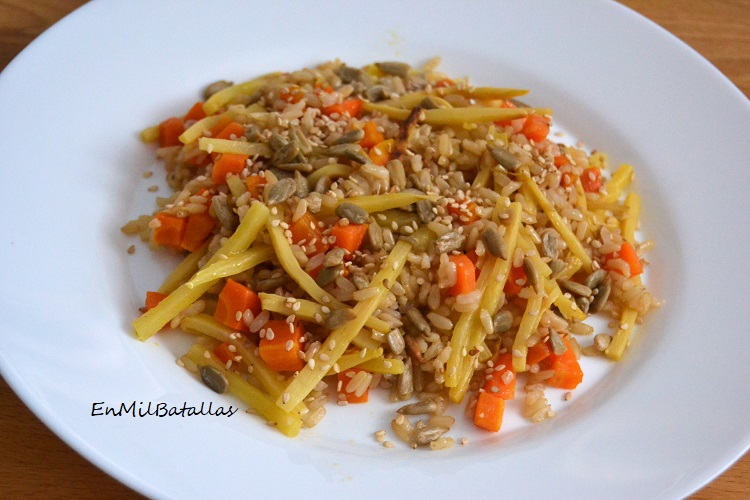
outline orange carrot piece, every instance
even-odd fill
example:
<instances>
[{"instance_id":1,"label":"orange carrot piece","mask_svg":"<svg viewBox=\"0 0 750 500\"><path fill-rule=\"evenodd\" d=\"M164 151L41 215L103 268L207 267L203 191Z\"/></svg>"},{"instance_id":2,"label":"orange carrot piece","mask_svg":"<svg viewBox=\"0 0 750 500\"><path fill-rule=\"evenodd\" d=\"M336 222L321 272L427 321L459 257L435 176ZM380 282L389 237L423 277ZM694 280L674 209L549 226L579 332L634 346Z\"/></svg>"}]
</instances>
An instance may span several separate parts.
<instances>
[{"instance_id":1,"label":"orange carrot piece","mask_svg":"<svg viewBox=\"0 0 750 500\"><path fill-rule=\"evenodd\" d=\"M164 245L179 249L181 248L181 243L186 229L187 219L178 217L174 215L165 213L159 213L154 217L159 223L158 227L154 228L153 233L153 240L156 245Z\"/></svg>"},{"instance_id":2,"label":"orange carrot piece","mask_svg":"<svg viewBox=\"0 0 750 500\"><path fill-rule=\"evenodd\" d=\"M506 352L497 354L493 359L494 370L489 379L485 381L483 388L487 393L505 400L511 400L515 398L516 378L512 368L512 357L510 353ZM509 371L512 375L506 375Z\"/></svg>"},{"instance_id":3,"label":"orange carrot piece","mask_svg":"<svg viewBox=\"0 0 750 500\"><path fill-rule=\"evenodd\" d=\"M265 334L259 343L259 354L271 370L278 371L299 371L305 366L299 355L301 348L301 339L305 332L303 326L297 321L293 323L288 323L284 320L271 320L265 324Z\"/></svg>"},{"instance_id":4,"label":"orange carrot piece","mask_svg":"<svg viewBox=\"0 0 750 500\"><path fill-rule=\"evenodd\" d=\"M212 181L218 185L226 183L226 176L229 174L239 174L245 168L248 155L229 153L222 153L214 163L212 174Z\"/></svg>"},{"instance_id":5,"label":"orange carrot piece","mask_svg":"<svg viewBox=\"0 0 750 500\"><path fill-rule=\"evenodd\" d=\"M381 142L372 147L368 153L368 155L373 163L380 166L383 166L388 163L395 146L395 142L392 138Z\"/></svg>"},{"instance_id":6,"label":"orange carrot piece","mask_svg":"<svg viewBox=\"0 0 750 500\"><path fill-rule=\"evenodd\" d=\"M601 188L603 184L601 177L601 170L596 167L590 167L585 169L584 170L582 176L580 177L582 186L585 192L593 193L597 193Z\"/></svg>"},{"instance_id":7,"label":"orange carrot piece","mask_svg":"<svg viewBox=\"0 0 750 500\"><path fill-rule=\"evenodd\" d=\"M343 394L347 403L355 404L368 402L369 392L369 383L365 389L358 387L348 387L353 378L357 376L358 373L366 371L358 368L352 368L337 374L338 384L338 391L339 395ZM360 395L356 394L360 391Z\"/></svg>"},{"instance_id":8,"label":"orange carrot piece","mask_svg":"<svg viewBox=\"0 0 750 500\"><path fill-rule=\"evenodd\" d=\"M342 248L351 255L361 246L369 224L350 224L343 226L339 224L334 225L330 234L336 238L334 246Z\"/></svg>"},{"instance_id":9,"label":"orange carrot piece","mask_svg":"<svg viewBox=\"0 0 750 500\"><path fill-rule=\"evenodd\" d=\"M549 356L552 352L547 342L538 342L532 346L528 348L526 362L529 365L537 364Z\"/></svg>"},{"instance_id":10,"label":"orange carrot piece","mask_svg":"<svg viewBox=\"0 0 750 500\"><path fill-rule=\"evenodd\" d=\"M294 84L291 84L284 87L279 90L279 98L287 102L296 104L304 98L304 92L299 86Z\"/></svg>"},{"instance_id":11,"label":"orange carrot piece","mask_svg":"<svg viewBox=\"0 0 750 500\"><path fill-rule=\"evenodd\" d=\"M527 277L522 265L518 267L511 267L504 288L505 294L509 296L518 294L525 285L527 281Z\"/></svg>"},{"instance_id":12,"label":"orange carrot piece","mask_svg":"<svg viewBox=\"0 0 750 500\"><path fill-rule=\"evenodd\" d=\"M606 256L607 261L614 259L621 259L628 264L630 271L630 277L639 276L643 271L643 264L639 258L635 249L629 242L625 241L622 244L619 250ZM612 267L611 269L621 274L623 274L620 269L616 267Z\"/></svg>"},{"instance_id":13,"label":"orange carrot piece","mask_svg":"<svg viewBox=\"0 0 750 500\"><path fill-rule=\"evenodd\" d=\"M304 246L312 246L315 253L325 252L329 247L323 240L323 234L318 224L318 220L310 212L306 212L304 215L290 225L291 236L293 243L298 244L304 241Z\"/></svg>"},{"instance_id":14,"label":"orange carrot piece","mask_svg":"<svg viewBox=\"0 0 750 500\"><path fill-rule=\"evenodd\" d=\"M562 337L563 342L567 345L567 350L563 353L559 355L552 352L540 363L540 367L546 370L554 370L555 374L546 380L548 386L570 390L574 389L582 382L583 376L583 372L567 338Z\"/></svg>"},{"instance_id":15,"label":"orange carrot piece","mask_svg":"<svg viewBox=\"0 0 750 500\"><path fill-rule=\"evenodd\" d=\"M172 117L165 120L159 124L159 143L160 147L178 146L182 144L179 137L185 130L183 121L176 117Z\"/></svg>"},{"instance_id":16,"label":"orange carrot piece","mask_svg":"<svg viewBox=\"0 0 750 500\"><path fill-rule=\"evenodd\" d=\"M197 121L202 119L206 117L206 114L203 108L203 102L198 101L194 104L183 118L183 122L192 121Z\"/></svg>"},{"instance_id":17,"label":"orange carrot piece","mask_svg":"<svg viewBox=\"0 0 750 500\"><path fill-rule=\"evenodd\" d=\"M233 361L237 355L235 352L230 351L228 343L225 342L218 345L214 348L213 352L222 363L226 365L229 361Z\"/></svg>"},{"instance_id":18,"label":"orange carrot piece","mask_svg":"<svg viewBox=\"0 0 750 500\"><path fill-rule=\"evenodd\" d=\"M184 235L180 246L184 249L193 252L200 248L212 232L216 224L215 220L208 212L192 214L188 216Z\"/></svg>"},{"instance_id":19,"label":"orange carrot piece","mask_svg":"<svg viewBox=\"0 0 750 500\"><path fill-rule=\"evenodd\" d=\"M223 288L219 294L214 316L215 319L230 328L247 333L249 330L242 317L244 311L249 309L255 316L261 312L261 303L257 294L245 286L238 283L230 278L226 282Z\"/></svg>"},{"instance_id":20,"label":"orange carrot piece","mask_svg":"<svg viewBox=\"0 0 750 500\"><path fill-rule=\"evenodd\" d=\"M467 255L463 254L449 256L449 260L455 264L456 270L456 283L447 291L450 295L454 296L471 292L476 289L476 268Z\"/></svg>"},{"instance_id":21,"label":"orange carrot piece","mask_svg":"<svg viewBox=\"0 0 750 500\"><path fill-rule=\"evenodd\" d=\"M570 164L570 162L566 156L561 154L561 155L556 156L553 158L554 166L558 168L562 167L562 166Z\"/></svg>"},{"instance_id":22,"label":"orange carrot piece","mask_svg":"<svg viewBox=\"0 0 750 500\"><path fill-rule=\"evenodd\" d=\"M234 135L236 139L244 136L245 130L244 126L236 122L232 122L227 125L217 134L216 134L215 138L220 139L231 139Z\"/></svg>"},{"instance_id":23,"label":"orange carrot piece","mask_svg":"<svg viewBox=\"0 0 750 500\"><path fill-rule=\"evenodd\" d=\"M250 193L252 197L257 199L260 198L263 192L264 188L268 181L263 177L257 174L249 175L245 180L246 187L248 192Z\"/></svg>"},{"instance_id":24,"label":"orange carrot piece","mask_svg":"<svg viewBox=\"0 0 750 500\"><path fill-rule=\"evenodd\" d=\"M378 130L378 126L376 122L372 121L368 121L363 127L364 135L363 139L359 143L361 147L367 149L371 148L384 141L384 135Z\"/></svg>"},{"instance_id":25,"label":"orange carrot piece","mask_svg":"<svg viewBox=\"0 0 750 500\"><path fill-rule=\"evenodd\" d=\"M340 103L335 104L322 108L322 113L328 116L330 116L337 113L340 117L346 114L347 115L353 118L358 118L362 115L363 104L362 100L354 98L350 99L347 99Z\"/></svg>"},{"instance_id":26,"label":"orange carrot piece","mask_svg":"<svg viewBox=\"0 0 750 500\"><path fill-rule=\"evenodd\" d=\"M474 415L474 421L475 425L483 429L494 432L498 432L501 426L505 407L505 400L499 397L494 396L487 392L480 392L478 397Z\"/></svg>"},{"instance_id":27,"label":"orange carrot piece","mask_svg":"<svg viewBox=\"0 0 750 500\"><path fill-rule=\"evenodd\" d=\"M509 109L516 108L515 104L511 101L505 100L499 104L498 108ZM500 121L495 121L494 124L498 126L503 127L512 125L512 120L502 120Z\"/></svg>"},{"instance_id":28,"label":"orange carrot piece","mask_svg":"<svg viewBox=\"0 0 750 500\"><path fill-rule=\"evenodd\" d=\"M550 128L548 120L544 116L533 114L525 118L525 120L521 132L524 135L530 140L537 142L543 141L549 133Z\"/></svg>"},{"instance_id":29,"label":"orange carrot piece","mask_svg":"<svg viewBox=\"0 0 750 500\"><path fill-rule=\"evenodd\" d=\"M220 117L219 122L209 129L210 136L215 137L229 124L233 121L231 117L224 115Z\"/></svg>"},{"instance_id":30,"label":"orange carrot piece","mask_svg":"<svg viewBox=\"0 0 750 500\"><path fill-rule=\"evenodd\" d=\"M446 78L442 78L433 84L433 87L436 88L450 87L455 85L455 83L450 79Z\"/></svg>"},{"instance_id":31,"label":"orange carrot piece","mask_svg":"<svg viewBox=\"0 0 750 500\"><path fill-rule=\"evenodd\" d=\"M168 294L152 291L147 291L146 294L145 305L145 309L149 310L155 307L165 298L169 295Z\"/></svg>"}]
</instances>

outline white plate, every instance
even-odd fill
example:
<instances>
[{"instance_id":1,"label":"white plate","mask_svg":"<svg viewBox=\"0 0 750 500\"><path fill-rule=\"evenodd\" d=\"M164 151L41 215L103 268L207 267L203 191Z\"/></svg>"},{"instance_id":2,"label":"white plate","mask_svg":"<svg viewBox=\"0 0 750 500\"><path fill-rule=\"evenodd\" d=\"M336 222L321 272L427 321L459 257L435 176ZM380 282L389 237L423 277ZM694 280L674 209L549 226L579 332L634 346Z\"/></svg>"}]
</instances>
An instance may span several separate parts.
<instances>
[{"instance_id":1,"label":"white plate","mask_svg":"<svg viewBox=\"0 0 750 500\"><path fill-rule=\"evenodd\" d=\"M28 47L0 77L0 148L4 153L5 190L0 204L4 218L1 252L3 262L0 366L6 379L31 409L66 442L105 471L148 496L162 497L265 497L307 493L337 497L457 495L550 496L557 498L675 498L694 492L738 458L750 445L750 424L747 420L750 338L745 317L750 261L747 257L750 108L748 100L705 60L669 34L618 4L607 2L496 2L476 0L468 3L323 1L325 2L91 2L62 21ZM271 70L291 70L337 57L355 65L396 58L418 65L433 55L441 55L448 74L470 75L475 83L530 87L530 103L554 107L556 122L618 162L634 163L644 204L643 230L659 243L652 255L651 287L667 304L647 320L624 360L566 404L553 421L490 435L466 429L469 445L436 454L377 446L371 433L388 425L387 413L378 405L334 409L322 425L291 441L247 416L178 418L92 417L92 402L230 403L231 399L214 396L173 364L179 348L165 334L143 344L133 338L129 326L146 290L157 285L170 262L139 247L134 257L124 253L130 241L117 230L122 222L153 207L141 172L157 167L151 151L139 143L136 132L168 115L183 112L205 84L219 78L243 80Z\"/></svg>"}]
</instances>

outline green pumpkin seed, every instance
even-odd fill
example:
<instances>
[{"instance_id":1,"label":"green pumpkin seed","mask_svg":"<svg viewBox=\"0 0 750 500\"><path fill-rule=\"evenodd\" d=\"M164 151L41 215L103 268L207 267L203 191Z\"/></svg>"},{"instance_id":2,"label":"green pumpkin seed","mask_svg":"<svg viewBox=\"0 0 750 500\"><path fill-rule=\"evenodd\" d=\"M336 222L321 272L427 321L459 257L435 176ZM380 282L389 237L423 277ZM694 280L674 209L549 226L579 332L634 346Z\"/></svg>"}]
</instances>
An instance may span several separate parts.
<instances>
[{"instance_id":1,"label":"green pumpkin seed","mask_svg":"<svg viewBox=\"0 0 750 500\"><path fill-rule=\"evenodd\" d=\"M358 224L363 224L369 222L369 213L363 208L350 202L343 202L337 206L335 212L338 217L348 219L351 223Z\"/></svg>"},{"instance_id":2,"label":"green pumpkin seed","mask_svg":"<svg viewBox=\"0 0 750 500\"><path fill-rule=\"evenodd\" d=\"M489 145L487 148L494 160L500 165L507 170L513 172L521 165L521 161L507 149L497 146Z\"/></svg>"},{"instance_id":3,"label":"green pumpkin seed","mask_svg":"<svg viewBox=\"0 0 750 500\"><path fill-rule=\"evenodd\" d=\"M599 284L597 288L597 292L592 299L591 304L589 308L589 313L594 314L600 312L606 303L611 292L611 281L608 277L604 277L606 278Z\"/></svg>"},{"instance_id":4,"label":"green pumpkin seed","mask_svg":"<svg viewBox=\"0 0 750 500\"><path fill-rule=\"evenodd\" d=\"M363 129L352 129L341 136L336 142L336 144L344 144L357 143L363 139L365 134Z\"/></svg>"},{"instance_id":5,"label":"green pumpkin seed","mask_svg":"<svg viewBox=\"0 0 750 500\"><path fill-rule=\"evenodd\" d=\"M590 297L592 294L592 290L587 286L577 282L570 280L559 280L559 284L561 288L573 294L584 297Z\"/></svg>"},{"instance_id":6,"label":"green pumpkin seed","mask_svg":"<svg viewBox=\"0 0 750 500\"><path fill-rule=\"evenodd\" d=\"M481 237L488 251L495 257L507 260L508 258L506 245L504 240L499 233L494 227L490 226L485 229L482 234Z\"/></svg>"},{"instance_id":7,"label":"green pumpkin seed","mask_svg":"<svg viewBox=\"0 0 750 500\"><path fill-rule=\"evenodd\" d=\"M384 62L379 62L374 64L379 70L388 75L398 76L399 77L404 78L408 77L409 72L411 68L409 65L401 62L389 61Z\"/></svg>"},{"instance_id":8,"label":"green pumpkin seed","mask_svg":"<svg viewBox=\"0 0 750 500\"><path fill-rule=\"evenodd\" d=\"M218 370L212 366L206 365L200 367L199 371L201 379L205 385L215 392L221 394L225 393L228 386L228 382L224 375Z\"/></svg>"},{"instance_id":9,"label":"green pumpkin seed","mask_svg":"<svg viewBox=\"0 0 750 500\"><path fill-rule=\"evenodd\" d=\"M297 189L297 183L291 178L286 178L280 180L269 189L266 202L270 205L273 205L284 202L294 195Z\"/></svg>"}]
</instances>

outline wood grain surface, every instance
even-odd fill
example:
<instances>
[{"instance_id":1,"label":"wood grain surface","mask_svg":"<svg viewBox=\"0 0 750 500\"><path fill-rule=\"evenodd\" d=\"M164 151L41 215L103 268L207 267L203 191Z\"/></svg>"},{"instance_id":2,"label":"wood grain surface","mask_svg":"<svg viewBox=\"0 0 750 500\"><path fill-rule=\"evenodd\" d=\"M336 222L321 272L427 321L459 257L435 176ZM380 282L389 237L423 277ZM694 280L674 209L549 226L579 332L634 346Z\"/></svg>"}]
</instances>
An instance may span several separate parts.
<instances>
[{"instance_id":1,"label":"wood grain surface","mask_svg":"<svg viewBox=\"0 0 750 500\"><path fill-rule=\"evenodd\" d=\"M0 380L0 498L73 498L80 499L107 498L111 499L138 498L138 494L113 479L81 457L46 428L25 406L12 391L4 380ZM657 0L624 0L624 4L642 14L677 36L705 57L729 78L746 96L750 96L750 0L699 1ZM0 0L0 70L4 68L17 54L47 28L85 2L80 0ZM689 498L705 500L750 498L750 454L741 459L707 486Z\"/></svg>"}]
</instances>

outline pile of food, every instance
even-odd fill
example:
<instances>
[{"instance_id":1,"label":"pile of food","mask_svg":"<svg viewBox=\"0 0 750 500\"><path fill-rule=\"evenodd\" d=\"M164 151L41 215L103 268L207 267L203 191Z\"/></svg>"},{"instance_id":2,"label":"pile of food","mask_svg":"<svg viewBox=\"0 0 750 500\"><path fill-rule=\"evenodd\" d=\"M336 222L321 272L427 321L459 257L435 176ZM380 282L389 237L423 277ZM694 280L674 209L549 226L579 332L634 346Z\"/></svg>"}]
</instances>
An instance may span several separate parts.
<instances>
[{"instance_id":1,"label":"pile of food","mask_svg":"<svg viewBox=\"0 0 750 500\"><path fill-rule=\"evenodd\" d=\"M620 359L635 325L657 303L640 281L650 243L635 241L641 202L628 188L634 172L628 164L612 170L605 154L558 143L550 132L551 110L528 107L516 100L528 91L510 88L477 87L439 73L435 59L419 70L398 62L380 62L358 69L336 61L289 73L272 73L244 83L215 82L185 116L171 118L142 132L144 142L157 142L173 195L158 201L157 211L124 225L123 232L139 235L155 249L180 252L185 257L157 291L148 291L142 315L133 322L138 339L146 340L168 325L198 336L198 341L178 362L216 392L232 392L256 414L290 437L324 417L326 404L366 403L376 390L399 404L391 431L409 446L450 447L455 441L447 435L455 420L445 409L454 404L465 404L465 415L481 428L498 432L507 399L524 398L524 414L535 423L554 415L544 391L549 387L573 391L585 377L578 359L583 355ZM586 320L594 314L610 318L606 332L595 332ZM375 437L389 447L384 430Z\"/></svg>"}]
</instances>

